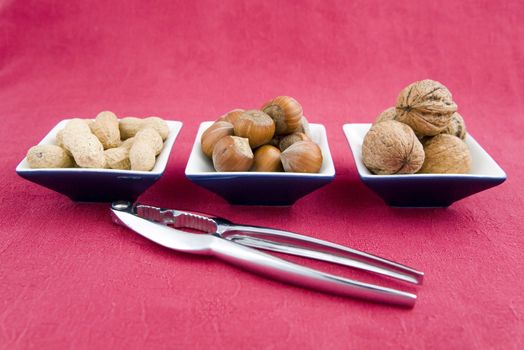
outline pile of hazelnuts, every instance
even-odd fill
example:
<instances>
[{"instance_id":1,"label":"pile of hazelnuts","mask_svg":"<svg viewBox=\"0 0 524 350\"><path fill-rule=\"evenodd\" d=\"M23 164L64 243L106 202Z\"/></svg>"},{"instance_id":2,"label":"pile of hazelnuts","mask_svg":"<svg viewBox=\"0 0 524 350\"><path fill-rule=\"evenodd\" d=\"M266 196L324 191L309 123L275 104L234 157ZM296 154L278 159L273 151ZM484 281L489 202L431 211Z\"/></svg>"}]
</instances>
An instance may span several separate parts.
<instances>
[{"instance_id":1,"label":"pile of hazelnuts","mask_svg":"<svg viewBox=\"0 0 524 350\"><path fill-rule=\"evenodd\" d=\"M264 104L260 110L253 109L249 110L235 109L218 118L201 136L201 148L206 157L210 158L216 171L221 172L239 172L246 171L269 172L287 172L318 173L321 169L323 158L320 147L312 141L309 126L307 120L303 115L302 107L294 98L287 96L279 96Z\"/></svg>"}]
</instances>

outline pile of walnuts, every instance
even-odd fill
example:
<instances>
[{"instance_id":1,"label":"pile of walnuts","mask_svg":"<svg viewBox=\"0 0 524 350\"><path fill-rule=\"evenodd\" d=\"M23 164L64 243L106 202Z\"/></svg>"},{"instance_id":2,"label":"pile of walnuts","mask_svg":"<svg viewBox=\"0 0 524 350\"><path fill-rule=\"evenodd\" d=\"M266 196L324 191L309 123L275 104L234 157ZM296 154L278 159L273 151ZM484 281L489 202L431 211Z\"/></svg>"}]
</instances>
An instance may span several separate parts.
<instances>
[{"instance_id":1,"label":"pile of walnuts","mask_svg":"<svg viewBox=\"0 0 524 350\"><path fill-rule=\"evenodd\" d=\"M382 175L424 173L468 173L471 166L471 157L470 152L464 140L466 136L466 130L464 120L457 111L457 105L452 99L452 95L448 89L439 82L428 79L412 83L402 90L398 96L396 106L387 109L380 114L373 125L365 136L362 147L362 156L364 164L372 173Z\"/></svg>"}]
</instances>

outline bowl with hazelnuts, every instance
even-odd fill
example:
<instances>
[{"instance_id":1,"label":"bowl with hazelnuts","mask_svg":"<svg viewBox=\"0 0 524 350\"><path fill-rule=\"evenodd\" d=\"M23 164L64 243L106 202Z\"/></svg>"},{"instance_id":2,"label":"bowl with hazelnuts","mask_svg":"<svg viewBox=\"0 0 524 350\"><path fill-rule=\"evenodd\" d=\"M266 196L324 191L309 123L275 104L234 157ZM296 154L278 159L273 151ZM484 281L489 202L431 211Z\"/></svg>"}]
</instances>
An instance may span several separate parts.
<instances>
[{"instance_id":1,"label":"bowl with hazelnuts","mask_svg":"<svg viewBox=\"0 0 524 350\"><path fill-rule=\"evenodd\" d=\"M232 204L249 205L291 205L302 197L331 182L336 175L328 144L326 131L323 125L308 122L299 103L294 98L287 96L279 96L262 105L261 109L235 109L223 115L215 120L201 123L185 171L186 177L193 182L219 195Z\"/></svg>"},{"instance_id":2,"label":"bowl with hazelnuts","mask_svg":"<svg viewBox=\"0 0 524 350\"><path fill-rule=\"evenodd\" d=\"M92 202L111 202L117 200L135 200L161 177L166 167L175 140L182 126L182 122L165 120L158 117L137 118L133 117L118 118L115 114L109 111L100 112L95 118L76 118L62 120L36 145L29 149L26 156L19 164L16 169L17 174L23 178L67 196L75 201Z\"/></svg>"},{"instance_id":3,"label":"bowl with hazelnuts","mask_svg":"<svg viewBox=\"0 0 524 350\"><path fill-rule=\"evenodd\" d=\"M344 124L343 129L352 151L361 180L390 206L403 207L446 207L459 200L471 195L498 185L506 181L506 174L490 156L467 131L464 119L459 113L457 104L453 100L451 92L442 84L436 81L427 79L410 84L401 91L394 106L387 109L378 115L373 124Z\"/></svg>"}]
</instances>

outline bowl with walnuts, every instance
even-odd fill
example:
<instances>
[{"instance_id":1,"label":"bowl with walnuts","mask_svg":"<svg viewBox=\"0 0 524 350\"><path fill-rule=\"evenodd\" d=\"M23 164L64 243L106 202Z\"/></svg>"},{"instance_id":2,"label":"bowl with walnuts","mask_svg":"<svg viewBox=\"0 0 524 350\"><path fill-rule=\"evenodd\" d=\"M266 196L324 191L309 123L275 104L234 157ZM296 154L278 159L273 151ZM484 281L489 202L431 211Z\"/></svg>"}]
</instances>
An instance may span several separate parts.
<instances>
[{"instance_id":1,"label":"bowl with walnuts","mask_svg":"<svg viewBox=\"0 0 524 350\"><path fill-rule=\"evenodd\" d=\"M387 109L378 115L373 124L344 124L343 129L352 151L361 180L390 206L403 207L446 207L461 199L503 183L506 179L506 174L500 167L467 131L464 119L459 113L450 91L439 82L427 79L410 84L400 92L395 106Z\"/></svg>"},{"instance_id":2,"label":"bowl with walnuts","mask_svg":"<svg viewBox=\"0 0 524 350\"><path fill-rule=\"evenodd\" d=\"M279 96L267 102L259 109L235 109L214 120L201 123L185 170L186 177L193 182L219 195L232 204L249 205L291 205L299 199L332 181L335 176L335 170L328 144L326 131L323 125L308 122L303 113L301 105L293 98L288 96Z\"/></svg>"},{"instance_id":3,"label":"bowl with walnuts","mask_svg":"<svg viewBox=\"0 0 524 350\"><path fill-rule=\"evenodd\" d=\"M16 169L17 174L23 178L67 196L75 201L92 202L111 202L117 200L133 201L161 177L166 167L175 140L182 126L182 122L165 120L158 117L137 118L133 117L118 118L115 114L109 111L100 112L94 119L75 118L62 120L36 145L29 149L26 156L18 165Z\"/></svg>"}]
</instances>

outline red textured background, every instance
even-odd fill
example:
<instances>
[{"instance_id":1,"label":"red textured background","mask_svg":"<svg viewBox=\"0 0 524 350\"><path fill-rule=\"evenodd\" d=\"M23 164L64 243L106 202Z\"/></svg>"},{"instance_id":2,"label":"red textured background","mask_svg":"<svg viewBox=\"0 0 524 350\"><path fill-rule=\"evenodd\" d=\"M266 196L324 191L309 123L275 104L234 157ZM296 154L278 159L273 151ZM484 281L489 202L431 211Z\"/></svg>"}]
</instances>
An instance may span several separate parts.
<instances>
[{"instance_id":1,"label":"red textured background","mask_svg":"<svg viewBox=\"0 0 524 350\"><path fill-rule=\"evenodd\" d=\"M312 349L373 348L517 349L524 347L524 299L523 178L524 3L519 0L495 1L154 1L0 1L0 287L0 348L79 348L218 348ZM278 227L345 244L411 265L426 272L425 284L418 289L419 299L413 311L317 293L258 277L212 259L179 254L161 248L110 222L107 205L73 203L67 198L19 178L13 171L29 147L37 143L60 119L73 116L90 117L107 108L122 116L158 116L185 122L163 178L140 198L147 203L219 214L239 222ZM360 182L341 127L346 122L370 122L378 112L392 105L400 89L412 81L427 78L439 80L450 88L470 131L508 174L508 180L500 186L461 201L446 209L391 209ZM311 121L325 123L337 172L336 181L287 208L233 207L218 197L188 182L183 173L198 125L236 107L259 107L266 99L282 94L297 97Z\"/></svg>"}]
</instances>

